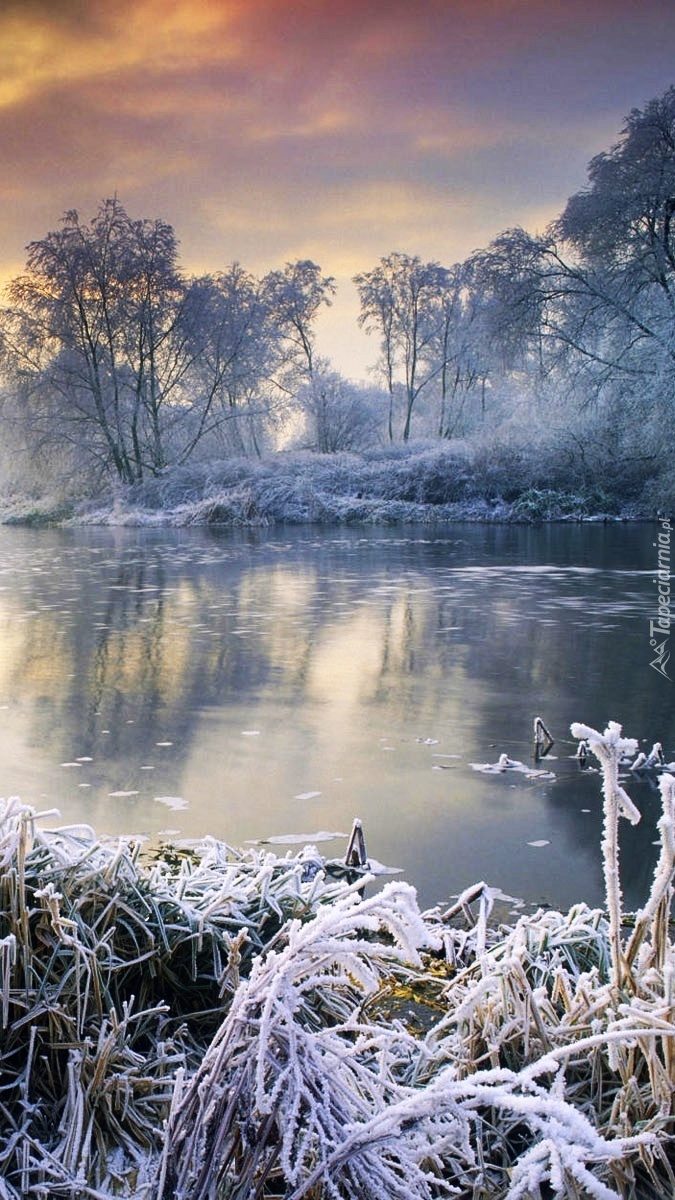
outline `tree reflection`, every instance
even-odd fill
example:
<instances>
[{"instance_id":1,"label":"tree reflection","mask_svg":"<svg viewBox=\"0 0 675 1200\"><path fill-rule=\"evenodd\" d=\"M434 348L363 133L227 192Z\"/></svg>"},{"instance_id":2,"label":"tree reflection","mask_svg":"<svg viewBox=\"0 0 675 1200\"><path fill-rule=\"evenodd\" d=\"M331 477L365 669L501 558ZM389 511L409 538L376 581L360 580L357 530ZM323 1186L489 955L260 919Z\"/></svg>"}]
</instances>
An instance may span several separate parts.
<instances>
[{"instance_id":1,"label":"tree reflection","mask_svg":"<svg viewBox=\"0 0 675 1200\"><path fill-rule=\"evenodd\" d=\"M623 574L612 577L608 540L613 537L616 568L640 554L638 531L594 529L598 558L608 570L588 571L589 530L531 531L462 528L435 536L353 532L320 539L306 534L228 536L55 531L36 540L29 531L6 531L1 603L0 703L6 699L5 760L21 775L21 747L33 759L24 799L57 792L94 819L111 817L111 792L137 795L142 826L159 828L166 815L147 804L158 791L187 795L191 811L181 820L222 835L228 821L234 838L281 832L305 819L350 828L353 815L365 816L370 846L406 868L416 881L448 893L491 872L505 888L528 884L554 903L561 897L599 894L599 817L592 780L579 780L567 729L576 718L601 727L609 718L623 722L627 734L663 741L670 758L675 757L673 721L656 696L644 656L642 576L631 575L628 601ZM557 740L551 765L558 779L545 785L478 779L467 764L507 751L521 758L531 753L532 717L541 712ZM637 893L650 870L653 815L649 812L623 853L626 890ZM516 859L528 839L528 823L549 823L558 865ZM433 772L433 749L421 750L417 740L437 743L447 772ZM316 789L323 798L305 811L290 798ZM92 763L67 775L59 764L85 759ZM254 748L240 737L245 730L264 731ZM22 791L22 778L7 780L9 791Z\"/></svg>"}]
</instances>

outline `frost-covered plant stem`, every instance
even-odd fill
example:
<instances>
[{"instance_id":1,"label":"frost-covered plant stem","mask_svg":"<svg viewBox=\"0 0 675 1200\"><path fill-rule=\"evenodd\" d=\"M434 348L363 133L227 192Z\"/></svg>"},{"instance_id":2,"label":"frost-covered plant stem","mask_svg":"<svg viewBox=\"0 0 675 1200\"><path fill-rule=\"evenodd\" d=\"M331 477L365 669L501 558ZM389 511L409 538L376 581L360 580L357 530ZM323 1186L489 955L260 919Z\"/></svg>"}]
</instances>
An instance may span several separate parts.
<instances>
[{"instance_id":1,"label":"frost-covered plant stem","mask_svg":"<svg viewBox=\"0 0 675 1200\"><path fill-rule=\"evenodd\" d=\"M600 763L603 775L603 806L604 816L602 848L606 903L610 927L610 939L612 982L619 991L623 988L627 972L627 967L624 957L621 937L622 915L622 901L619 868L618 826L619 816L627 817L634 825L640 820L640 813L619 783L619 764L623 754L634 754L638 748L636 740L621 737L621 725L610 720L603 734L579 722L571 725L572 736L587 743Z\"/></svg>"},{"instance_id":2,"label":"frost-covered plant stem","mask_svg":"<svg viewBox=\"0 0 675 1200\"><path fill-rule=\"evenodd\" d=\"M636 917L634 929L626 948L625 959L628 967L632 968L647 931L651 926L652 963L661 969L664 965L667 936L667 927L673 896L673 876L675 872L675 777L665 773L659 781L663 810L659 825L661 841L661 850L648 900Z\"/></svg>"}]
</instances>

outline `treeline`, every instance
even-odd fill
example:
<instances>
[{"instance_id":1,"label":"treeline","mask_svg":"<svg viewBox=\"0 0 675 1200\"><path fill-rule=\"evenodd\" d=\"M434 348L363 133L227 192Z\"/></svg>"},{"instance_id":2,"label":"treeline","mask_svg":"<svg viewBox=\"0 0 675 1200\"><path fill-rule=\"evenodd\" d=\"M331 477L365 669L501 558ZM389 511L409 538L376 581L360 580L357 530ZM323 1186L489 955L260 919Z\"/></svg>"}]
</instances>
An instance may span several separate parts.
<instances>
[{"instance_id":1,"label":"treeline","mask_svg":"<svg viewBox=\"0 0 675 1200\"><path fill-rule=\"evenodd\" d=\"M629 478L632 491L658 477L672 504L675 476L669 463L674 426L675 372L675 87L629 115L616 145L590 162L587 188L570 198L563 212L543 234L535 236L520 228L504 231L490 245L450 268L397 253L383 259L375 269L357 277L363 326L380 339L380 371L390 398L388 436L396 437L397 419L405 441L419 412L425 431L445 438L481 431L521 445L529 439L534 448L554 445L573 477L614 476L616 487Z\"/></svg>"},{"instance_id":2,"label":"treeline","mask_svg":"<svg viewBox=\"0 0 675 1200\"><path fill-rule=\"evenodd\" d=\"M675 87L628 116L617 143L590 163L587 184L542 235L510 229L462 262L449 267L394 252L354 279L360 299L360 323L378 344L374 387L362 387L340 376L316 351L316 319L335 293L335 282L310 260L293 262L258 279L235 263L222 272L190 279L180 268L175 232L163 220L132 220L118 199L106 200L89 223L68 211L59 228L29 246L25 273L11 283L0 319L4 444L29 450L30 461L99 481L108 477L133 485L187 463L266 453L283 441L322 453L372 448L415 438L471 439L523 447L568 465L570 478L629 477L631 494L673 495L675 475L670 464L675 374Z\"/></svg>"}]
</instances>

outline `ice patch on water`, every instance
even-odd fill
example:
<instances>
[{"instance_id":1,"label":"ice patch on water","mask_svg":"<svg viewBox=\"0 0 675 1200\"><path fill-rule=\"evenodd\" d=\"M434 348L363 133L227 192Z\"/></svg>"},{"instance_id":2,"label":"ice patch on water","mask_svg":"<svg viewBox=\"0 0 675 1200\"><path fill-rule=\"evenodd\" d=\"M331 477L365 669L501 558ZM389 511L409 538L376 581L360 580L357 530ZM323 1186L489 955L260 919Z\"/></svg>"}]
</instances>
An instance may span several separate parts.
<instances>
[{"instance_id":1,"label":"ice patch on water","mask_svg":"<svg viewBox=\"0 0 675 1200\"><path fill-rule=\"evenodd\" d=\"M189 807L188 803L183 797L173 796L154 796L154 801L162 804L174 811L185 809Z\"/></svg>"},{"instance_id":2,"label":"ice patch on water","mask_svg":"<svg viewBox=\"0 0 675 1200\"><path fill-rule=\"evenodd\" d=\"M248 843L253 845L266 844L278 845L311 844L337 839L346 839L349 835L342 831L333 832L322 830L317 832L302 834L295 834L291 833L275 835L262 839L247 839Z\"/></svg>"},{"instance_id":3,"label":"ice patch on water","mask_svg":"<svg viewBox=\"0 0 675 1200\"><path fill-rule=\"evenodd\" d=\"M506 753L502 753L497 761L493 763L468 763L471 768L482 773L493 774L501 774L507 771L515 771L524 774L527 779L548 780L556 779L554 773L543 769L535 769L518 760L511 760Z\"/></svg>"}]
</instances>

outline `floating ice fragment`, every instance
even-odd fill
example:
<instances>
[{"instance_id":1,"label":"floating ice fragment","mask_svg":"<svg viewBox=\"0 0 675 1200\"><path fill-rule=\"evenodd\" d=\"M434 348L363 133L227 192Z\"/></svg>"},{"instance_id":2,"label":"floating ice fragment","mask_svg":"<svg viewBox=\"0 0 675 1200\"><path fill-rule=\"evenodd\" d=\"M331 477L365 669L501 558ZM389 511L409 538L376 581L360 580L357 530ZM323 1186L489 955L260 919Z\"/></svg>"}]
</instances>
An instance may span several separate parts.
<instances>
[{"instance_id":1,"label":"floating ice fragment","mask_svg":"<svg viewBox=\"0 0 675 1200\"><path fill-rule=\"evenodd\" d=\"M71 762L62 762L60 765L65 768L80 767L82 764L78 761L73 761Z\"/></svg>"},{"instance_id":2,"label":"floating ice fragment","mask_svg":"<svg viewBox=\"0 0 675 1200\"><path fill-rule=\"evenodd\" d=\"M241 736L248 737L254 737L260 735L260 730L254 729L247 729L241 731Z\"/></svg>"},{"instance_id":3,"label":"floating ice fragment","mask_svg":"<svg viewBox=\"0 0 675 1200\"><path fill-rule=\"evenodd\" d=\"M518 760L512 760L506 753L502 753L496 763L468 763L472 769L485 773L503 773L508 770L523 773L529 779L547 780L554 779L555 775L550 771L535 769Z\"/></svg>"},{"instance_id":4,"label":"floating ice fragment","mask_svg":"<svg viewBox=\"0 0 675 1200\"><path fill-rule=\"evenodd\" d=\"M303 793L297 794L293 799L300 800L308 800L316 798L322 795L321 791L308 791Z\"/></svg>"},{"instance_id":5,"label":"floating ice fragment","mask_svg":"<svg viewBox=\"0 0 675 1200\"><path fill-rule=\"evenodd\" d=\"M438 745L438 739L430 738L431 737L425 738L419 737L415 740L420 744L427 745Z\"/></svg>"},{"instance_id":6,"label":"floating ice fragment","mask_svg":"<svg viewBox=\"0 0 675 1200\"><path fill-rule=\"evenodd\" d=\"M285 834L275 835L262 839L254 840L250 838L250 844L259 844L264 841L264 843L269 844L289 845L294 844L309 844L327 841L337 839L346 839L349 835L343 832L332 832L323 831L305 834Z\"/></svg>"},{"instance_id":7,"label":"floating ice fragment","mask_svg":"<svg viewBox=\"0 0 675 1200\"><path fill-rule=\"evenodd\" d=\"M528 769L522 762L510 759L507 754L502 753L496 763L468 763L472 769L485 773L501 773L509 769L524 771Z\"/></svg>"},{"instance_id":8,"label":"floating ice fragment","mask_svg":"<svg viewBox=\"0 0 675 1200\"><path fill-rule=\"evenodd\" d=\"M402 873L404 868L386 865L369 856L367 867L368 873L377 876L392 875Z\"/></svg>"},{"instance_id":9,"label":"floating ice fragment","mask_svg":"<svg viewBox=\"0 0 675 1200\"><path fill-rule=\"evenodd\" d=\"M544 839L540 839L538 840L528 841L527 844L528 845L535 848L539 848L544 847L551 844L550 840Z\"/></svg>"},{"instance_id":10,"label":"floating ice fragment","mask_svg":"<svg viewBox=\"0 0 675 1200\"><path fill-rule=\"evenodd\" d=\"M107 794L109 797L120 798L125 798L138 795L140 793L136 790L116 790L118 791L113 791Z\"/></svg>"},{"instance_id":11,"label":"floating ice fragment","mask_svg":"<svg viewBox=\"0 0 675 1200\"><path fill-rule=\"evenodd\" d=\"M92 762L93 758L89 756L78 756L77 761L79 763Z\"/></svg>"},{"instance_id":12,"label":"floating ice fragment","mask_svg":"<svg viewBox=\"0 0 675 1200\"><path fill-rule=\"evenodd\" d=\"M158 741L154 744L159 747L168 747L173 745L172 741L165 740L167 741Z\"/></svg>"},{"instance_id":13,"label":"floating ice fragment","mask_svg":"<svg viewBox=\"0 0 675 1200\"><path fill-rule=\"evenodd\" d=\"M170 809L175 811L189 808L188 802L183 797L171 796L157 796L153 798L155 802L163 804Z\"/></svg>"}]
</instances>

